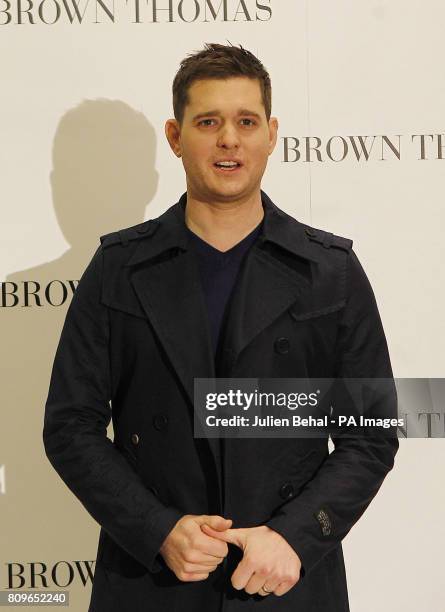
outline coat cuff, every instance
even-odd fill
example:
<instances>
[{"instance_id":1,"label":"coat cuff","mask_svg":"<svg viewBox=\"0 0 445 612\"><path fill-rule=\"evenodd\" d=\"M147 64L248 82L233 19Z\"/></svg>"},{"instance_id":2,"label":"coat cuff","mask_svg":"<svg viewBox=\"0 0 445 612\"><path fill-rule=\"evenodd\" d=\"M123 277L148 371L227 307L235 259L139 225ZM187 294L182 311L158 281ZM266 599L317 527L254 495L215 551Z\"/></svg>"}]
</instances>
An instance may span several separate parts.
<instances>
[{"instance_id":1,"label":"coat cuff","mask_svg":"<svg viewBox=\"0 0 445 612\"><path fill-rule=\"evenodd\" d=\"M150 572L156 573L163 569L167 566L162 556L159 551L164 541L176 524L185 514L173 507L166 507L152 518L150 522L147 526L146 536L149 540L148 545L149 555L145 563Z\"/></svg>"},{"instance_id":2,"label":"coat cuff","mask_svg":"<svg viewBox=\"0 0 445 612\"><path fill-rule=\"evenodd\" d=\"M335 523L330 510L326 507L309 508L295 499L287 505L292 512L278 511L264 524L279 533L295 551L302 564L300 577L304 578L323 557L341 541L341 535L335 532Z\"/></svg>"}]
</instances>

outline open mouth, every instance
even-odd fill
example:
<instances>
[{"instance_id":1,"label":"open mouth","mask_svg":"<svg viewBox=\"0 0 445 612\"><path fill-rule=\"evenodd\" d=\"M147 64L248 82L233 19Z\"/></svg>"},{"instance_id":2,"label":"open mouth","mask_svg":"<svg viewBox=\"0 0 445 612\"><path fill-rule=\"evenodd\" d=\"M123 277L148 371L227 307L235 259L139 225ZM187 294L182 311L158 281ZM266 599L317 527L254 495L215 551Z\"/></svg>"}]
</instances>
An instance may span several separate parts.
<instances>
[{"instance_id":1,"label":"open mouth","mask_svg":"<svg viewBox=\"0 0 445 612\"><path fill-rule=\"evenodd\" d=\"M217 162L213 164L214 168L218 171L226 173L231 173L235 172L241 168L242 166L243 165L237 162L228 164L220 163Z\"/></svg>"}]
</instances>

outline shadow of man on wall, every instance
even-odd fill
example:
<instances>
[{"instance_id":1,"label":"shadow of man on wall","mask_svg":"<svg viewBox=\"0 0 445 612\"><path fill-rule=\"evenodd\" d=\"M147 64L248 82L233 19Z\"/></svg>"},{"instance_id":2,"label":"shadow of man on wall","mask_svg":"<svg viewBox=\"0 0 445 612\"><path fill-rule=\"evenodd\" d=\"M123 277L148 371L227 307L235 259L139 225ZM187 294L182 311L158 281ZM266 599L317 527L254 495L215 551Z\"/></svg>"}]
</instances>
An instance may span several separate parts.
<instances>
[{"instance_id":1,"label":"shadow of man on wall","mask_svg":"<svg viewBox=\"0 0 445 612\"><path fill-rule=\"evenodd\" d=\"M0 465L4 465L6 487L3 504L3 524L9 528L9 537L2 540L0 564L19 563L25 565L23 586L18 575L7 588L32 587L58 589L51 577L51 568L62 560L70 564L74 573L70 584L70 568L65 564L59 566L57 576L61 584L73 585L73 601L85 601L85 605L77 605L77 609L87 609L92 571L93 572L99 526L95 524L52 468L45 455L42 439L43 417L53 359L67 310L80 277L99 244L99 237L106 233L142 222L148 205L157 191L158 173L155 167L156 139L155 130L145 116L119 100L97 99L84 101L61 117L54 136L50 180L55 216L68 248L55 260L9 274L2 284L2 354L0 368L2 372L2 424L0 436ZM46 586L40 577L32 584L30 563L35 563L35 572L42 572L41 562L46 564ZM30 250L47 237L36 235L31 238ZM112 423L108 435L112 439Z\"/></svg>"}]
</instances>

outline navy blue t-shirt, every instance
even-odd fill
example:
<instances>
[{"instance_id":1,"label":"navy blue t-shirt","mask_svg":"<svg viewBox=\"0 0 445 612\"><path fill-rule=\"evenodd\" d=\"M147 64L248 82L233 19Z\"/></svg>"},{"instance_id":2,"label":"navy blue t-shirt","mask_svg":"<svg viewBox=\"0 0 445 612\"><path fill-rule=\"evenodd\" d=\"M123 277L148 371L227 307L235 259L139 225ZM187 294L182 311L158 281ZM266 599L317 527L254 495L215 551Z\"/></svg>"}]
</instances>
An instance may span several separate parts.
<instances>
[{"instance_id":1,"label":"navy blue t-shirt","mask_svg":"<svg viewBox=\"0 0 445 612\"><path fill-rule=\"evenodd\" d=\"M263 219L251 232L235 245L226 251L220 251L208 243L188 228L187 229L191 237L191 242L198 260L198 264L210 327L214 357L216 355L224 314L230 298L242 260L261 232L263 223Z\"/></svg>"},{"instance_id":2,"label":"navy blue t-shirt","mask_svg":"<svg viewBox=\"0 0 445 612\"><path fill-rule=\"evenodd\" d=\"M248 251L261 233L263 225L263 219L257 226L239 242L228 250L223 252L215 248L185 226L191 237L191 244L197 257L198 266L209 320L212 344L216 367L216 356L219 341L224 332L223 324L225 312L228 308L230 299L241 264ZM225 446L224 437L220 438L221 471L224 479L224 464Z\"/></svg>"}]
</instances>

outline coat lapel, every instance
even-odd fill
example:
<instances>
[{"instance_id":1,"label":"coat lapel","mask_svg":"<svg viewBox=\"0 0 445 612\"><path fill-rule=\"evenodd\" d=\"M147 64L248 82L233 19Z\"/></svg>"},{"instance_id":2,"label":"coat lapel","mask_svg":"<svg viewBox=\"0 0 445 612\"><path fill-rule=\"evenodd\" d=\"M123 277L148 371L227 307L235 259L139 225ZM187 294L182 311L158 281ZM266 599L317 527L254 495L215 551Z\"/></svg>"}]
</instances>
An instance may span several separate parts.
<instances>
[{"instance_id":1,"label":"coat lapel","mask_svg":"<svg viewBox=\"0 0 445 612\"><path fill-rule=\"evenodd\" d=\"M152 324L191 402L193 403L194 387L194 377L215 377L214 360L207 314L196 261L192 249L188 247L189 238L185 227L182 207L186 202L182 199L154 222L159 226L149 240L142 241L126 265L134 268L131 277L132 284L145 312Z\"/></svg>"},{"instance_id":2,"label":"coat lapel","mask_svg":"<svg viewBox=\"0 0 445 612\"><path fill-rule=\"evenodd\" d=\"M227 315L225 331L218 355L218 376L231 376L238 357L245 347L262 331L296 302L302 304L307 303L312 289L313 274L311 262L316 264L317 260L309 251L307 237L301 224L275 206L265 192L261 191L264 214L263 230L262 234L247 255L239 272Z\"/></svg>"},{"instance_id":3,"label":"coat lapel","mask_svg":"<svg viewBox=\"0 0 445 612\"><path fill-rule=\"evenodd\" d=\"M131 283L146 314L169 359L192 406L194 402L194 378L214 378L216 375L209 323L196 260L193 251L189 245L189 236L185 228L184 212L187 194L183 194L179 201L158 218L150 223L154 224L154 233L150 232L148 239L142 240L125 265L132 268ZM207 442L213 456L215 473L217 478L220 497L222 490L220 448L218 438L208 438ZM221 508L221 496L218 507Z\"/></svg>"}]
</instances>

